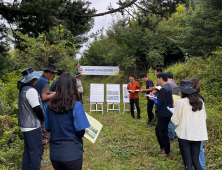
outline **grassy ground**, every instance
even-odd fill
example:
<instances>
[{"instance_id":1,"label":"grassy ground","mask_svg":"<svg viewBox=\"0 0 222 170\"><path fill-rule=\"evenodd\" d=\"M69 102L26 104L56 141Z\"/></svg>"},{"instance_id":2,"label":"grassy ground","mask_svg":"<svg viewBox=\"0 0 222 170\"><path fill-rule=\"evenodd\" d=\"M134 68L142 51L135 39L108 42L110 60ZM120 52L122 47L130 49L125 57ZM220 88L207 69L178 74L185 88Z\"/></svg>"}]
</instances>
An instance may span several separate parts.
<instances>
[{"instance_id":1,"label":"grassy ground","mask_svg":"<svg viewBox=\"0 0 222 170\"><path fill-rule=\"evenodd\" d=\"M133 119L131 117L130 112L120 113L117 111L106 112L106 103L104 109L105 111L103 115L99 112L92 112L92 116L98 120L103 124L102 130L95 144L93 144L86 139L84 139L84 154L83 169L88 170L139 170L179 170L184 169L182 158L179 149L177 139L171 145L171 152L169 157L165 158L159 157L159 146L155 134L155 129L156 117L154 120L153 127L146 127L147 118L146 107L146 98L144 93L140 93L141 120ZM85 111L89 114L89 103L87 103L87 97L89 97L90 91L89 92L90 83L115 83L124 84L129 82L126 78L116 77L101 77L103 76L95 77L85 76L82 81L84 88L84 93L83 98ZM220 159L221 152L217 149L220 149L220 145L217 145L218 141L212 142L205 142L205 148L206 170L215 170L222 169L221 164L221 157ZM53 168L50 163L42 166L42 170L52 170ZM47 145L45 149L44 156L49 159L49 149ZM140 82L142 84L142 88L145 88L145 84ZM121 111L123 111L123 105L121 102ZM211 140L214 137L208 136ZM121 90L121 96L122 94L122 88ZM122 102L122 95L121 100Z\"/></svg>"},{"instance_id":2,"label":"grassy ground","mask_svg":"<svg viewBox=\"0 0 222 170\"><path fill-rule=\"evenodd\" d=\"M86 139L84 139L84 156L83 169L92 170L129 169L152 169L156 170L169 169L174 170L183 169L182 159L180 155L178 146L178 142L176 141L171 144L171 154L169 157L165 158L158 157L159 151L159 146L155 134L155 126L156 118L153 127L146 127L147 118L146 107L146 98L144 94L140 94L141 120L132 119L129 112L122 113L118 113L118 111L114 111L106 112L106 104L104 107L105 111L103 115L99 112L93 112L90 114L103 124L103 128L95 144L93 144ZM92 78L88 76L83 80L84 88L84 96L83 98L85 111L89 113L89 103L86 102L89 95L90 82L96 83L100 83L102 82L107 83L111 80L116 82L114 83L127 83L127 80L118 79L112 77ZM48 165L43 165L42 169L47 170L53 169L50 162ZM45 149L44 157L49 158L49 150L48 145ZM121 103L121 111L123 110L123 106Z\"/></svg>"}]
</instances>

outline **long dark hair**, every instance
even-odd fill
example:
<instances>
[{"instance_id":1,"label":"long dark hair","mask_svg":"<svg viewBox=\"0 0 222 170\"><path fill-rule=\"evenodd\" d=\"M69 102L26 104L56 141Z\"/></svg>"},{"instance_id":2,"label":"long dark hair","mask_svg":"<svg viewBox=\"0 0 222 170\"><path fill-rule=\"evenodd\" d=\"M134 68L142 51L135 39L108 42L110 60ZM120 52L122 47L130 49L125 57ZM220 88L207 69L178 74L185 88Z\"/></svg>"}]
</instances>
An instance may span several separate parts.
<instances>
[{"instance_id":1,"label":"long dark hair","mask_svg":"<svg viewBox=\"0 0 222 170\"><path fill-rule=\"evenodd\" d=\"M198 79L193 77L194 78L189 79L193 82L194 88L194 89L198 91L199 94L200 90L199 81Z\"/></svg>"},{"instance_id":2,"label":"long dark hair","mask_svg":"<svg viewBox=\"0 0 222 170\"><path fill-rule=\"evenodd\" d=\"M77 88L77 84L76 79L72 74L68 73L65 73L61 75L57 83L55 96L50 100L48 104L48 108L49 108L54 111L54 112L59 114L68 113L68 112L73 110L74 106L74 102L75 100L80 101L80 97Z\"/></svg>"},{"instance_id":3,"label":"long dark hair","mask_svg":"<svg viewBox=\"0 0 222 170\"><path fill-rule=\"evenodd\" d=\"M203 104L202 100L199 98L198 92L190 94L188 94L182 93L182 98L183 98L187 97L189 100L189 102L192 107L192 111L194 111L194 112L202 110Z\"/></svg>"}]
</instances>

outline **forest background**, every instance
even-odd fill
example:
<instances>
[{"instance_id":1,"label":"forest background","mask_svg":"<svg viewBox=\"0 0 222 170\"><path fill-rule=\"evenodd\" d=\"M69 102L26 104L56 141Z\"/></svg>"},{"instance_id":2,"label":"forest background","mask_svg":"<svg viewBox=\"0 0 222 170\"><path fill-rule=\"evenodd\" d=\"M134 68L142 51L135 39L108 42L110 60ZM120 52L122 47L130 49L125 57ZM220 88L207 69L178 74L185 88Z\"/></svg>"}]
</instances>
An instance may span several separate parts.
<instances>
[{"instance_id":1,"label":"forest background","mask_svg":"<svg viewBox=\"0 0 222 170\"><path fill-rule=\"evenodd\" d=\"M130 1L118 1L120 9L116 10L110 5L107 13L114 13L117 18L107 30L99 31L91 36L94 40L83 54L80 60L81 65L104 66L121 66L121 76L112 78L101 79L100 83L109 82L126 83L128 75L133 73L137 80L142 72L147 73L152 80L157 81L152 70L159 65L166 71L174 72L174 79L178 83L183 79L194 77L200 78L201 94L205 97L208 118L207 123L208 127L209 139L205 146L206 163L207 169L222 169L222 149L221 140L222 126L221 122L222 100L221 94L222 78L222 51L221 47L222 37L222 2L218 0L184 0L166 1L146 0ZM21 71L29 66L39 71L49 63L55 64L58 68L62 67L73 74L77 73L77 65L76 54L87 39L86 33L91 29L94 23L94 17L106 14L96 14L96 9L90 9L90 1L67 1L63 0L31 1L24 0L20 2L8 3L0 0L0 59L1 63L0 70L0 169L20 169L23 149L23 136L17 125L18 99L17 81L22 77ZM166 167L170 169L181 169L181 158L177 159L179 152L172 156L174 163L168 165L165 160L159 160L158 167L153 167L149 164L141 164L141 169L160 169ZM109 141L118 130L112 134L109 130L114 124L107 123L101 135L101 140ZM124 159L118 164L123 164L139 153L134 149L125 157L119 157L112 153L108 159ZM86 157L85 169L95 169L102 168L107 160L101 161L97 168L88 166L90 159ZM97 77L87 77L83 78L85 82L85 89L89 88L89 83L97 81ZM101 117L97 112L94 116L101 121L109 120L108 116ZM127 169L135 167L133 163L121 168L117 165L115 169ZM109 143L103 147L112 152L122 148L108 148ZM115 145L115 139L110 143ZM142 114L147 115L144 109ZM145 107L144 100L141 105ZM119 117L124 119L123 114ZM136 126L134 122L129 122ZM155 135L151 139L155 140ZM154 158L157 156L151 154Z\"/></svg>"}]
</instances>

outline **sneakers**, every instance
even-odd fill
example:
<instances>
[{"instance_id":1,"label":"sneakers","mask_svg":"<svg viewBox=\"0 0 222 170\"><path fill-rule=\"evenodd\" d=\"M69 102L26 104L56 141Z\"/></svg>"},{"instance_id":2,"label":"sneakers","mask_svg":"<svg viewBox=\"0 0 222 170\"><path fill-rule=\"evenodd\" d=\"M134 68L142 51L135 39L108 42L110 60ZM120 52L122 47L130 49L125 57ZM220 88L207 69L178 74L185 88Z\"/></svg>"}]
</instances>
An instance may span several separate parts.
<instances>
[{"instance_id":1,"label":"sneakers","mask_svg":"<svg viewBox=\"0 0 222 170\"><path fill-rule=\"evenodd\" d=\"M149 121L146 125L148 127L152 127L152 125Z\"/></svg>"},{"instance_id":2,"label":"sneakers","mask_svg":"<svg viewBox=\"0 0 222 170\"><path fill-rule=\"evenodd\" d=\"M160 157L168 157L170 155L165 153L165 152L161 152L163 153L159 154Z\"/></svg>"},{"instance_id":3,"label":"sneakers","mask_svg":"<svg viewBox=\"0 0 222 170\"><path fill-rule=\"evenodd\" d=\"M172 143L174 142L174 139L171 139L169 140L171 144Z\"/></svg>"},{"instance_id":4,"label":"sneakers","mask_svg":"<svg viewBox=\"0 0 222 170\"><path fill-rule=\"evenodd\" d=\"M41 163L43 164L47 164L51 161L49 160L47 160L43 158L42 157Z\"/></svg>"}]
</instances>

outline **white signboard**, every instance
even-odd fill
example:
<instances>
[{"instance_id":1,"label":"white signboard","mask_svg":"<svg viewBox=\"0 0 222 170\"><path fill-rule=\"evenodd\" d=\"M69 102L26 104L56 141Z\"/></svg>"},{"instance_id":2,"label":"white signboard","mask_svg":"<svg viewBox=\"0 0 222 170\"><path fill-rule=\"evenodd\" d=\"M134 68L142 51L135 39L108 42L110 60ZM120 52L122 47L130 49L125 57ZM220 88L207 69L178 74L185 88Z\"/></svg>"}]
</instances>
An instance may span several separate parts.
<instances>
[{"instance_id":1,"label":"white signboard","mask_svg":"<svg viewBox=\"0 0 222 170\"><path fill-rule=\"evenodd\" d=\"M129 84L123 84L123 102L125 103L129 103L129 93L127 89L127 85Z\"/></svg>"},{"instance_id":2,"label":"white signboard","mask_svg":"<svg viewBox=\"0 0 222 170\"><path fill-rule=\"evenodd\" d=\"M120 103L120 84L106 84L106 99L107 103Z\"/></svg>"},{"instance_id":3,"label":"white signboard","mask_svg":"<svg viewBox=\"0 0 222 170\"><path fill-rule=\"evenodd\" d=\"M95 84L91 83L90 86L90 103L103 103L104 101L104 84Z\"/></svg>"},{"instance_id":4,"label":"white signboard","mask_svg":"<svg viewBox=\"0 0 222 170\"><path fill-rule=\"evenodd\" d=\"M116 66L79 66L79 72L83 75L119 75L120 69L120 67Z\"/></svg>"}]
</instances>

